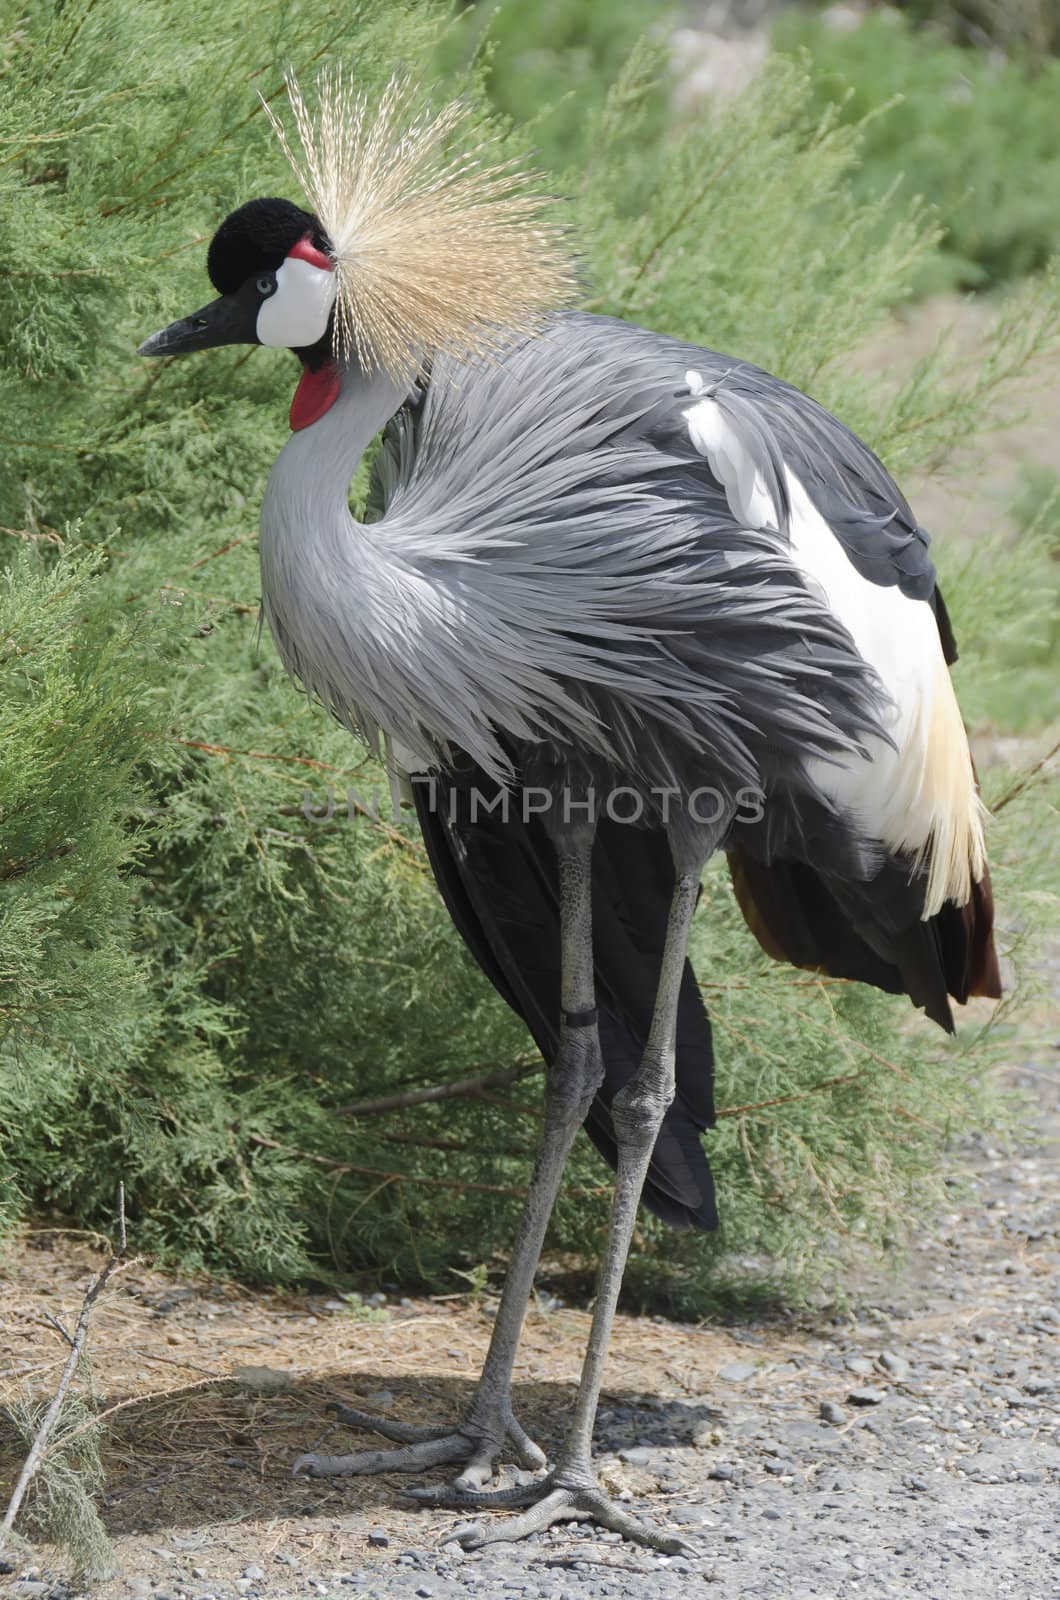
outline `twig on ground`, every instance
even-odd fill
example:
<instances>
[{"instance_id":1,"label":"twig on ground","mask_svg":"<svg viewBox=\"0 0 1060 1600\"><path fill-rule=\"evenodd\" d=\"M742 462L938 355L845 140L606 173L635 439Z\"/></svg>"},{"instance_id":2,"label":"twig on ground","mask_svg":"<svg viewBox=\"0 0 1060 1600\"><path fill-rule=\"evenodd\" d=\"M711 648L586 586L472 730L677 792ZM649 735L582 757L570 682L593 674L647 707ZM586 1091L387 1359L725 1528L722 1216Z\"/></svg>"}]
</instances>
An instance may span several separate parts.
<instances>
[{"instance_id":1,"label":"twig on ground","mask_svg":"<svg viewBox=\"0 0 1060 1600\"><path fill-rule=\"evenodd\" d=\"M123 1182L119 1185L118 1206L119 1238L118 1245L85 1293L68 1357L54 1395L41 1421L9 1501L0 1529L0 1550L4 1546L10 1534L26 1493L42 1461L49 1437L60 1415L68 1391L80 1361L85 1346L92 1309L113 1273L125 1263L127 1244L124 1189Z\"/></svg>"},{"instance_id":2,"label":"twig on ground","mask_svg":"<svg viewBox=\"0 0 1060 1600\"><path fill-rule=\"evenodd\" d=\"M607 1570L647 1575L652 1571L647 1567L617 1560L591 1557L579 1551L575 1555L551 1557L530 1561L529 1566L552 1569L579 1570L586 1566L593 1566Z\"/></svg>"}]
</instances>

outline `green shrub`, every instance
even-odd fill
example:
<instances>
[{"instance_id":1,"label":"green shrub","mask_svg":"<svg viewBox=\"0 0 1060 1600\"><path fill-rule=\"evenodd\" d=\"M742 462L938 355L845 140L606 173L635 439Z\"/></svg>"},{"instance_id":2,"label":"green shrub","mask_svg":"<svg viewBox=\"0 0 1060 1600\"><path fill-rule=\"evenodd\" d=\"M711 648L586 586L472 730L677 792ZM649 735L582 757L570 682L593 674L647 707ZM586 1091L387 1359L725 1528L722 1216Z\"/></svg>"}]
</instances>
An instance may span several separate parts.
<instances>
[{"instance_id":1,"label":"green shrub","mask_svg":"<svg viewBox=\"0 0 1060 1600\"><path fill-rule=\"evenodd\" d=\"M531 5L505 0L501 4L477 3L462 14L461 25L445 32L435 57L439 70L447 74L465 69L478 58L484 69L483 82L491 104L500 115L527 129L536 159L557 172L582 173L594 154L592 129L613 84L642 40L652 40L661 53L680 12L675 0L537 0ZM668 83L664 74L642 88L638 113L638 136L648 148L656 144L666 128Z\"/></svg>"},{"instance_id":2,"label":"green shrub","mask_svg":"<svg viewBox=\"0 0 1060 1600\"><path fill-rule=\"evenodd\" d=\"M915 282L919 293L941 288L990 286L1043 268L1060 247L1060 125L1055 112L1060 89L1060 61L1046 57L1034 73L1022 58L960 47L894 13L872 14L850 31L835 29L812 14L785 11L774 25L774 45L783 50L805 49L813 70L815 107L820 110L843 96L843 119L855 124L867 119L854 189L862 197L878 196L899 179L899 196L921 196L935 208L944 230L941 256L923 267Z\"/></svg>"},{"instance_id":3,"label":"green shrub","mask_svg":"<svg viewBox=\"0 0 1060 1600\"><path fill-rule=\"evenodd\" d=\"M34 641L38 665L20 665L4 780L39 795L39 817L4 797L2 860L44 855L32 874L0 882L3 915L23 919L8 965L0 1120L11 1199L106 1226L121 1176L136 1247L268 1282L367 1272L451 1287L451 1264L473 1271L507 1246L537 1129L538 1075L494 1092L378 1115L345 1110L363 1100L532 1061L526 1037L468 960L442 909L407 817L307 818L303 802L386 788L362 749L296 692L258 631L257 510L267 470L282 441L294 363L283 352L226 350L149 369L131 354L144 334L205 299L204 242L229 208L252 195L293 189L255 94L276 95L288 59L306 76L320 59L354 51L363 80L377 84L396 63L424 74L447 44L439 6L366 0L340 25L326 0L215 7L108 0L37 1L0 32L0 223L7 246L0 278L0 353L10 377L0 392L0 538L32 551L13 565L11 637ZM1051 286L1028 292L968 383L927 368L885 401L844 361L933 255L932 237L914 212L853 190L862 131L818 113L806 74L785 61L722 115L659 136L658 50L639 47L606 94L594 83L583 136L589 167L562 175L594 305L749 356L812 388L878 445L900 472L941 456L987 418L996 393L1056 330ZM719 1022L722 1104L731 1114L713 1141L727 1224L720 1241L677 1240L646 1223L633 1292L693 1308L764 1256L791 1286L832 1262L844 1229L879 1241L917 1208L948 1131L989 1101L989 1048L936 1040L896 1001L771 967L745 931L717 872L697 927L697 963ZM550 1245L575 1264L592 1254L607 1215L608 1175L580 1141ZM1000 607L967 579L990 625L957 609L958 628L982 642L963 670L977 675L1024 623L1015 577ZM1032 789L1005 813L1021 842L1010 863L1000 842L1002 905L1037 868L1026 843ZM480 67L452 83L487 110ZM536 136L516 127L505 136L515 152Z\"/></svg>"},{"instance_id":4,"label":"green shrub","mask_svg":"<svg viewBox=\"0 0 1060 1600\"><path fill-rule=\"evenodd\" d=\"M898 8L918 22L930 22L943 29L958 42L982 47L988 45L1005 49L1021 48L1039 55L1055 51L1060 38L1060 3L1056 0L898 0Z\"/></svg>"}]
</instances>

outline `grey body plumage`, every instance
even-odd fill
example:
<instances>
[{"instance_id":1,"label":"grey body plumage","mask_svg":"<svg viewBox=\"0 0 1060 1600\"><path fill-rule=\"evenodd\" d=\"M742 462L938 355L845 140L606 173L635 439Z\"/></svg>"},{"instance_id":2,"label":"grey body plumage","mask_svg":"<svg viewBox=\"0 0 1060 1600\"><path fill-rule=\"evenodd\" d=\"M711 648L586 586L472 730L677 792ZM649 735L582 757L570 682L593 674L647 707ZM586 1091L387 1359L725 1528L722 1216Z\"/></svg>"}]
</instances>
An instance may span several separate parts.
<instances>
[{"instance_id":1,"label":"grey body plumage","mask_svg":"<svg viewBox=\"0 0 1060 1600\"><path fill-rule=\"evenodd\" d=\"M263 511L261 549L265 614L288 669L342 721L377 743L383 733L422 765L445 765L453 750L465 751L493 778L513 778L512 746L546 745L556 758L591 759L612 779L644 790L713 786L728 797L746 788L822 801L803 758L847 756L881 728L886 693L823 597L807 584L788 553L786 533L741 528L708 464L689 441L680 392L684 371L695 362L779 499L784 459L803 465L824 418L845 450L842 474L818 486L852 529L878 521L880 467L863 446L805 397L751 366L602 318L569 314L498 359L470 367L439 361L424 394L396 412L374 471L374 521L358 526L346 509L346 489L366 425L358 422L374 389L355 373L342 400L314 427L292 437L273 469Z\"/></svg>"}]
</instances>

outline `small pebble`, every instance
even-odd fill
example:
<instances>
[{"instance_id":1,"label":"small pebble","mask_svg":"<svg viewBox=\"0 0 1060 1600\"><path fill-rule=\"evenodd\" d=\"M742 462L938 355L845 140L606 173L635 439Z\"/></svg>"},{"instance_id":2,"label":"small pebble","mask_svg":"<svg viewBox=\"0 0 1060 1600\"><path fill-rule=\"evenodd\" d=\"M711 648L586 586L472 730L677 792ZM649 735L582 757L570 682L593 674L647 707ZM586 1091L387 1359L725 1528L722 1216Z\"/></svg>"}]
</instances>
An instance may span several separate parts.
<instances>
[{"instance_id":1,"label":"small pebble","mask_svg":"<svg viewBox=\"0 0 1060 1600\"><path fill-rule=\"evenodd\" d=\"M378 1548L387 1548L390 1544L390 1539L388 1534L382 1529L372 1529L368 1535L368 1544L373 1547Z\"/></svg>"},{"instance_id":2,"label":"small pebble","mask_svg":"<svg viewBox=\"0 0 1060 1600\"><path fill-rule=\"evenodd\" d=\"M830 1400L823 1400L820 1404L820 1415L822 1420L834 1425L838 1425L847 1421L847 1417L842 1407Z\"/></svg>"},{"instance_id":3,"label":"small pebble","mask_svg":"<svg viewBox=\"0 0 1060 1600\"><path fill-rule=\"evenodd\" d=\"M708 1507L700 1505L677 1506L668 1512L669 1520L677 1524L694 1527L699 1526L708 1526L713 1520L713 1515Z\"/></svg>"},{"instance_id":4,"label":"small pebble","mask_svg":"<svg viewBox=\"0 0 1060 1600\"><path fill-rule=\"evenodd\" d=\"M753 1363L737 1361L726 1365L718 1373L719 1378L727 1382L738 1383L744 1382L755 1374L756 1368Z\"/></svg>"},{"instance_id":5,"label":"small pebble","mask_svg":"<svg viewBox=\"0 0 1060 1600\"><path fill-rule=\"evenodd\" d=\"M243 1577L252 1581L258 1581L264 1578L264 1569L255 1563L246 1566L243 1570Z\"/></svg>"},{"instance_id":6,"label":"small pebble","mask_svg":"<svg viewBox=\"0 0 1060 1600\"><path fill-rule=\"evenodd\" d=\"M885 1391L866 1386L850 1392L847 1397L849 1403L861 1407L875 1406L881 1403L886 1397Z\"/></svg>"},{"instance_id":7,"label":"small pebble","mask_svg":"<svg viewBox=\"0 0 1060 1600\"><path fill-rule=\"evenodd\" d=\"M905 1380L909 1377L911 1370L910 1364L905 1358L890 1350L883 1350L879 1356L880 1365L895 1379L900 1382Z\"/></svg>"}]
</instances>

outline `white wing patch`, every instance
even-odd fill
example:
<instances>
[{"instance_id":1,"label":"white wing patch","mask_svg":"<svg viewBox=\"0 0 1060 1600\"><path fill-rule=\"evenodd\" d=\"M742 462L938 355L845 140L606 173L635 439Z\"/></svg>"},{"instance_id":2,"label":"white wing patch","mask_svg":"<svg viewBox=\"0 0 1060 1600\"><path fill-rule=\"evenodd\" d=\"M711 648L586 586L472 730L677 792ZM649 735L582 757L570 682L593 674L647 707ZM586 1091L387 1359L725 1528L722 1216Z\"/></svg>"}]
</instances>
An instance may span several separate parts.
<instances>
[{"instance_id":1,"label":"white wing patch","mask_svg":"<svg viewBox=\"0 0 1060 1600\"><path fill-rule=\"evenodd\" d=\"M258 313L256 331L261 344L272 347L298 349L316 344L326 333L336 294L335 274L297 257L287 257L276 273L277 286L275 292L263 301Z\"/></svg>"},{"instance_id":2,"label":"white wing patch","mask_svg":"<svg viewBox=\"0 0 1060 1600\"><path fill-rule=\"evenodd\" d=\"M866 739L867 758L847 757L835 763L807 757L805 768L814 785L851 816L860 830L892 850L926 863L928 878L923 918L937 914L947 900L963 906L985 869L982 817L967 740L930 605L905 596L897 586L883 587L861 576L798 478L786 465L784 471L790 503L789 532L791 553L797 567L848 630L860 655L874 668L893 701L883 720L894 747L880 739ZM685 414L693 444L706 458L742 526L779 532L779 514L750 454L715 400L704 394L701 375L690 371L685 378L696 402Z\"/></svg>"},{"instance_id":3,"label":"white wing patch","mask_svg":"<svg viewBox=\"0 0 1060 1600\"><path fill-rule=\"evenodd\" d=\"M693 445L707 458L714 475L725 489L733 513L742 525L754 529L777 525L776 509L754 464L714 399L706 395L685 413ZM691 370L684 375L690 391L694 396L703 395L703 381L699 373Z\"/></svg>"}]
</instances>

